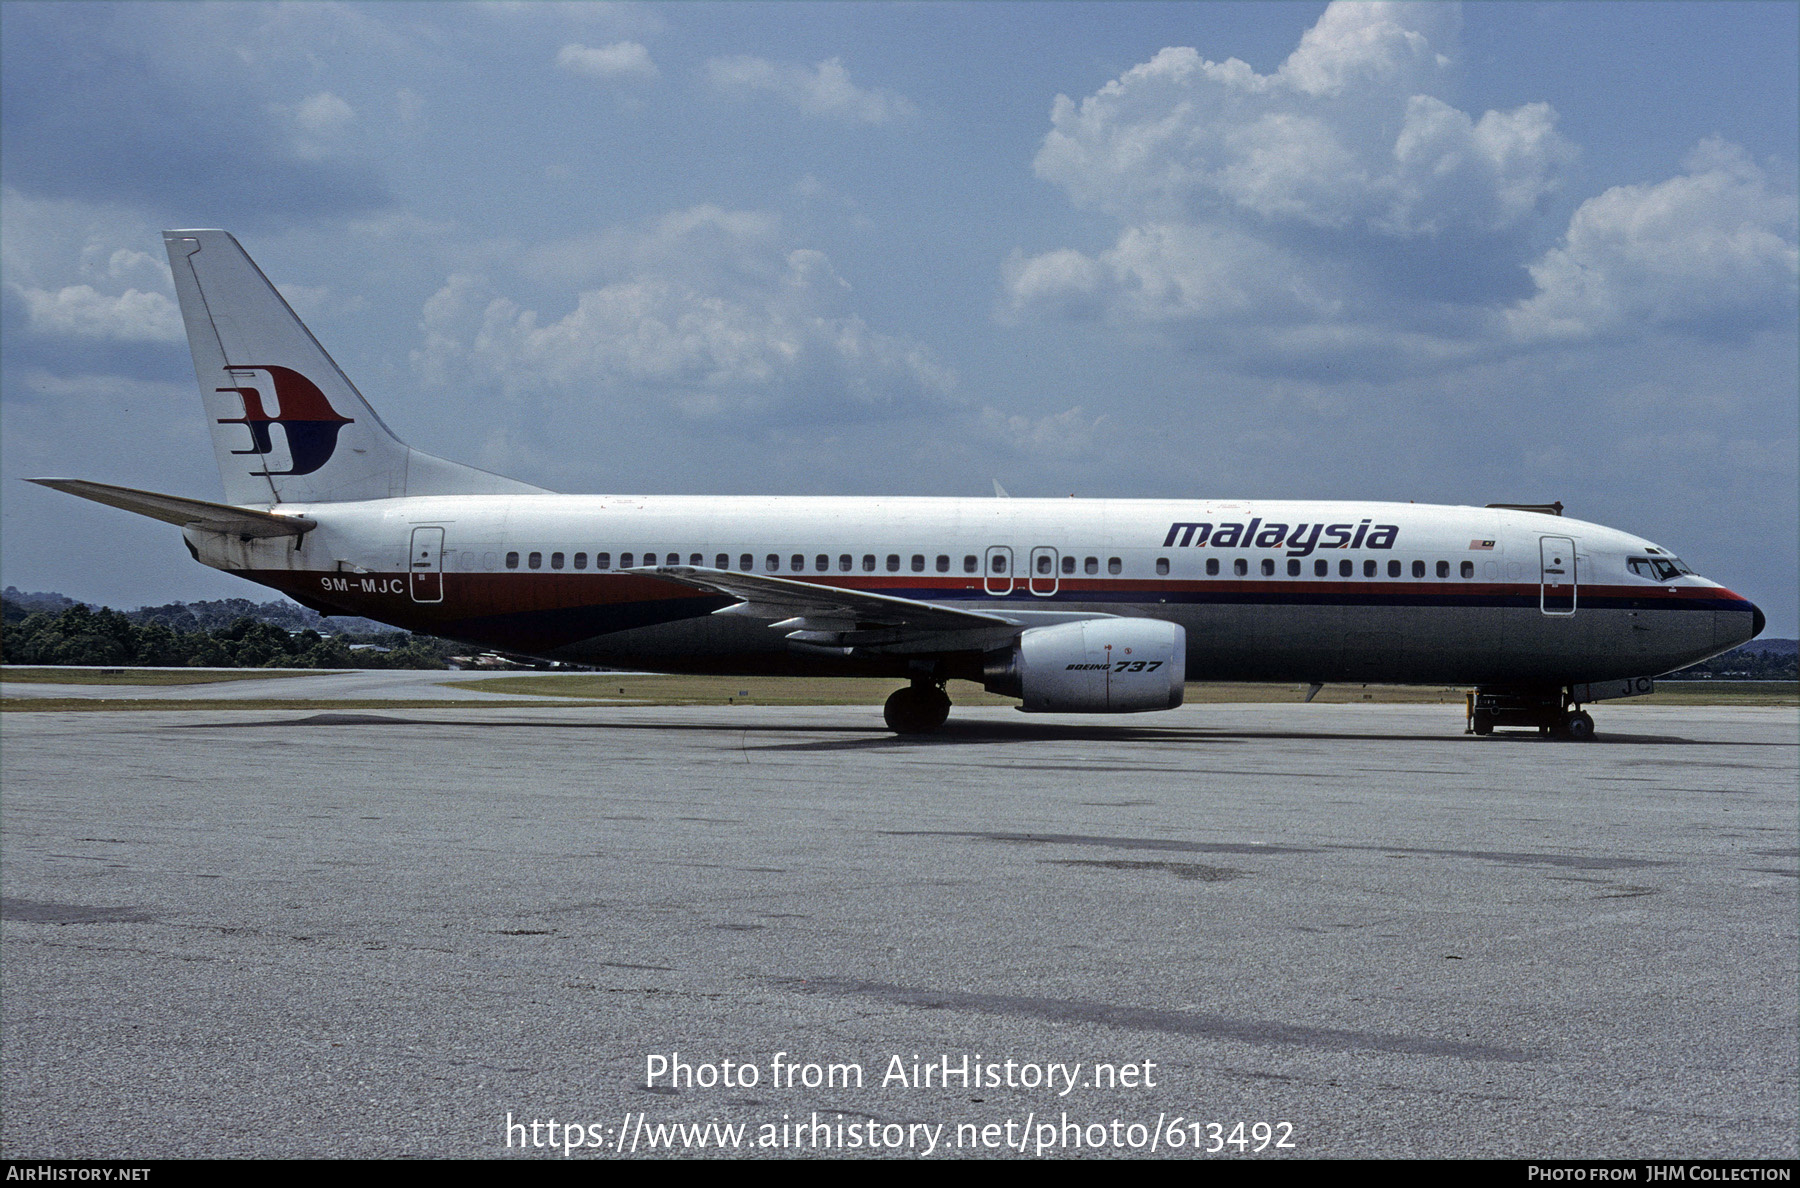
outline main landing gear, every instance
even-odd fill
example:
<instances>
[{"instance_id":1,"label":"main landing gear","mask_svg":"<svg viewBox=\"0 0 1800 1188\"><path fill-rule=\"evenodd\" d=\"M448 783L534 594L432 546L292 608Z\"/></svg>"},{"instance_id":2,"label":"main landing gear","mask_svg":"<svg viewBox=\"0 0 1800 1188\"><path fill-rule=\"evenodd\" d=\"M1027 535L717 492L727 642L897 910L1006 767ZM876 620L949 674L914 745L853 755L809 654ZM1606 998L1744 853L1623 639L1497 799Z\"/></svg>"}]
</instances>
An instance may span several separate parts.
<instances>
[{"instance_id":1,"label":"main landing gear","mask_svg":"<svg viewBox=\"0 0 1800 1188\"><path fill-rule=\"evenodd\" d=\"M1497 727L1535 727L1541 735L1554 736L1574 741L1591 741L1595 736L1595 724L1591 716L1572 701L1566 689L1532 690L1478 688L1467 697L1467 734L1488 735Z\"/></svg>"},{"instance_id":2,"label":"main landing gear","mask_svg":"<svg viewBox=\"0 0 1800 1188\"><path fill-rule=\"evenodd\" d=\"M942 685L926 680L916 680L910 686L895 691L887 700L884 707L884 718L888 727L898 734L918 734L931 732L943 725L948 718L951 702Z\"/></svg>"}]
</instances>

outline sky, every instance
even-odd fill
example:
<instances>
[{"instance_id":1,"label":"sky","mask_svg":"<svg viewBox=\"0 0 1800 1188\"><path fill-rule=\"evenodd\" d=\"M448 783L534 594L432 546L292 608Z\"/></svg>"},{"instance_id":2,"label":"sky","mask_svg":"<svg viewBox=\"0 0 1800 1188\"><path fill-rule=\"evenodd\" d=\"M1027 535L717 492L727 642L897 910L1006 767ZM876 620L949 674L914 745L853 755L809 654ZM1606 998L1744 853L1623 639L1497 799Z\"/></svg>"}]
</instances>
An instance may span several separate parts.
<instances>
[{"instance_id":1,"label":"sky","mask_svg":"<svg viewBox=\"0 0 1800 1188\"><path fill-rule=\"evenodd\" d=\"M564 492L990 496L996 478L1015 496L1319 498L1470 504L1562 501L1572 516L1643 534L1765 608L1771 636L1800 635L1800 255L1795 182L1800 139L1800 5L1790 3L1418 4L49 4L0 2L0 582L120 606L268 593L190 562L174 529L23 483L24 476L78 477L216 500L221 492L159 235L167 227L231 229L396 432L413 446Z\"/></svg>"}]
</instances>

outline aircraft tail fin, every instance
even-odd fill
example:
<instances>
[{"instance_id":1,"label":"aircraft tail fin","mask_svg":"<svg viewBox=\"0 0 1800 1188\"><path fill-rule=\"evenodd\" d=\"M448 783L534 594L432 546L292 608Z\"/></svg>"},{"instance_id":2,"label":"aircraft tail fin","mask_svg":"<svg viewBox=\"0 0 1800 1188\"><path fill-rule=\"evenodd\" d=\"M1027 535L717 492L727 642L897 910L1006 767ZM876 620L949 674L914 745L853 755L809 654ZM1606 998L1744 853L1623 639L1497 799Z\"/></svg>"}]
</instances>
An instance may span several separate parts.
<instances>
[{"instance_id":1,"label":"aircraft tail fin","mask_svg":"<svg viewBox=\"0 0 1800 1188\"><path fill-rule=\"evenodd\" d=\"M415 495L537 493L540 488L413 450L392 433L230 233L221 230L172 230L163 235L228 502L236 504L308 503L375 499Z\"/></svg>"}]
</instances>

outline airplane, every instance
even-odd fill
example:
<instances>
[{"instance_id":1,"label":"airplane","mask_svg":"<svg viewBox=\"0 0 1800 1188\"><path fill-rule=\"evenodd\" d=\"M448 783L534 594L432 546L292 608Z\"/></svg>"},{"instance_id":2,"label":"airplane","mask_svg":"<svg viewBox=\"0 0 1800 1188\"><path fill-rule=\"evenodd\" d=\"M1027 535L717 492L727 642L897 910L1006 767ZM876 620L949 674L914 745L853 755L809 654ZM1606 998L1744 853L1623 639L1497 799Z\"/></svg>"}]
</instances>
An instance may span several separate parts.
<instances>
[{"instance_id":1,"label":"airplane","mask_svg":"<svg viewBox=\"0 0 1800 1188\"><path fill-rule=\"evenodd\" d=\"M905 680L884 706L885 723L900 735L931 732L948 719L947 680L971 680L1035 713L1129 713L1181 706L1186 678L1310 684L1395 683L1471 685L1467 731L1520 726L1575 740L1595 735L1585 703L1648 692L1652 678L1733 648L1762 632L1766 616L1748 600L1695 573L1668 549L1629 533L1561 516L1562 505L1439 506L1357 501L564 495L409 448L384 423L229 232L205 229L165 231L165 242L225 494L221 503L66 478L31 481L179 526L195 560L272 588L324 614L360 616L489 648L584 665L680 673L879 676Z\"/></svg>"}]
</instances>

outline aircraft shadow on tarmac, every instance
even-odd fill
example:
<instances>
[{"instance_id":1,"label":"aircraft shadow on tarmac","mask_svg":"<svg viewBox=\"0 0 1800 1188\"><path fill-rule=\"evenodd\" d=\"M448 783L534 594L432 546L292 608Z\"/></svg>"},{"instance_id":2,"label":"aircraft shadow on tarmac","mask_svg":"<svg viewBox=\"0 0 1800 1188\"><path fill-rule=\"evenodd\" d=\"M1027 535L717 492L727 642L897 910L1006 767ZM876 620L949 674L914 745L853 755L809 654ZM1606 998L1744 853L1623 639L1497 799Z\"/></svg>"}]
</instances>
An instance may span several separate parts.
<instances>
[{"instance_id":1,"label":"aircraft shadow on tarmac","mask_svg":"<svg viewBox=\"0 0 1800 1188\"><path fill-rule=\"evenodd\" d=\"M1566 741L1529 732L1498 731L1481 738L1450 729L1442 733L1414 733L1228 729L1205 725L1179 728L1057 722L952 720L931 734L896 736L872 719L868 725L854 724L612 721L591 719L522 721L482 719L459 709L456 719L428 719L353 712L325 712L301 718L184 723L177 729L415 726L461 728L731 733L758 738L757 749L806 751L901 749L979 744L1084 741L1112 743L1238 743L1250 741L1439 742L1448 744L1497 745L1532 743L1576 746ZM1608 732L1581 746L1576 752L1599 744L1701 746L1702 740L1666 735L1617 734ZM1709 746L1790 746L1786 742L1706 741ZM838 735L789 742L777 741L786 735Z\"/></svg>"}]
</instances>

